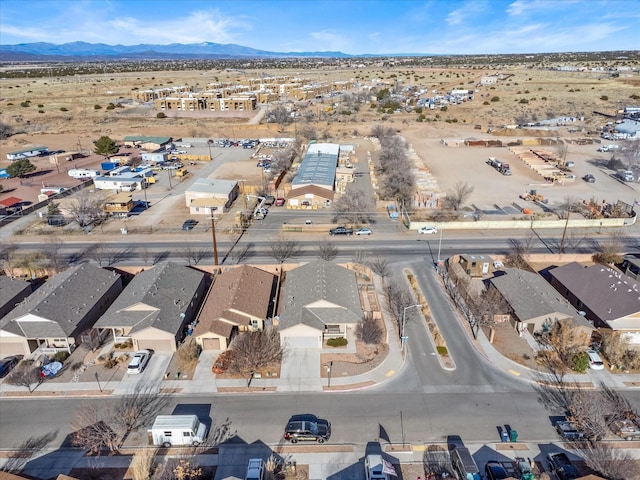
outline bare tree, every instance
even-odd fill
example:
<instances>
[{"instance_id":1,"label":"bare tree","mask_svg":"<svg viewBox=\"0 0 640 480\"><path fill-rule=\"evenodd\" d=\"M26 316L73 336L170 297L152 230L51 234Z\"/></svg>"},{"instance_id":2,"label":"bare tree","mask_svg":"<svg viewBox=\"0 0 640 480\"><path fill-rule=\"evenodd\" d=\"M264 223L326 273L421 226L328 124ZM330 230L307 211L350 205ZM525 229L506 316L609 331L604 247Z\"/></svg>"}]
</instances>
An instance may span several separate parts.
<instances>
[{"instance_id":1,"label":"bare tree","mask_svg":"<svg viewBox=\"0 0 640 480\"><path fill-rule=\"evenodd\" d=\"M281 264L299 254L301 249L299 242L288 237L282 234L280 234L270 240L269 245L273 257Z\"/></svg>"},{"instance_id":2,"label":"bare tree","mask_svg":"<svg viewBox=\"0 0 640 480\"><path fill-rule=\"evenodd\" d=\"M246 244L236 244L233 248L230 255L233 260L238 264L245 259L251 256L254 243L248 243Z\"/></svg>"},{"instance_id":3,"label":"bare tree","mask_svg":"<svg viewBox=\"0 0 640 480\"><path fill-rule=\"evenodd\" d=\"M583 352L589 343L589 338L585 330L575 324L570 320L557 320L551 326L549 331L539 336L538 340L545 348L541 352L540 358L549 369L549 370L565 373L573 366L573 359L576 354Z\"/></svg>"},{"instance_id":4,"label":"bare tree","mask_svg":"<svg viewBox=\"0 0 640 480\"><path fill-rule=\"evenodd\" d=\"M279 105L270 111L268 116L273 122L278 124L279 128L278 130L281 134L285 129L288 124L292 123L293 120L289 111L283 106Z\"/></svg>"},{"instance_id":5,"label":"bare tree","mask_svg":"<svg viewBox=\"0 0 640 480\"><path fill-rule=\"evenodd\" d=\"M28 462L32 460L36 454L44 449L49 443L54 441L57 435L58 431L54 430L38 436L33 436L26 439L25 441L14 447L6 460L0 469L0 471L20 474ZM29 454L25 456L25 452L29 452Z\"/></svg>"},{"instance_id":6,"label":"bare tree","mask_svg":"<svg viewBox=\"0 0 640 480\"><path fill-rule=\"evenodd\" d=\"M611 480L627 480L633 478L637 478L638 470L637 462L631 453L627 450L616 448L608 444L601 442L589 443L591 442L582 442L576 445L582 455L587 466L594 470L599 474Z\"/></svg>"},{"instance_id":7,"label":"bare tree","mask_svg":"<svg viewBox=\"0 0 640 480\"><path fill-rule=\"evenodd\" d=\"M371 317L366 317L357 324L355 332L358 338L364 342L368 344L377 344L381 341L384 331L380 325L378 321Z\"/></svg>"},{"instance_id":8,"label":"bare tree","mask_svg":"<svg viewBox=\"0 0 640 480\"><path fill-rule=\"evenodd\" d=\"M103 219L105 215L102 208L103 201L100 197L94 196L84 191L80 191L69 203L66 210L73 219L81 228L92 224L99 220Z\"/></svg>"},{"instance_id":9,"label":"bare tree","mask_svg":"<svg viewBox=\"0 0 640 480\"><path fill-rule=\"evenodd\" d=\"M188 246L179 250L180 254L188 263L188 265L196 265L206 256L208 252L206 248L195 248Z\"/></svg>"},{"instance_id":10,"label":"bare tree","mask_svg":"<svg viewBox=\"0 0 640 480\"><path fill-rule=\"evenodd\" d=\"M415 302L411 293L404 285L399 283L394 280L390 280L385 283L385 294L391 314L396 321L398 328L398 332L401 333L402 324L403 320L404 308L415 303Z\"/></svg>"},{"instance_id":11,"label":"bare tree","mask_svg":"<svg viewBox=\"0 0 640 480\"><path fill-rule=\"evenodd\" d=\"M531 271L531 268L527 262L526 257L531 251L533 245L534 239L533 235L528 235L524 241L519 239L509 239L510 248L508 253L505 257L505 264L508 266Z\"/></svg>"},{"instance_id":12,"label":"bare tree","mask_svg":"<svg viewBox=\"0 0 640 480\"><path fill-rule=\"evenodd\" d=\"M626 234L618 229L608 240L601 242L594 242L594 249L596 252L592 257L594 262L608 264L614 264L622 262L622 254L624 251L624 246L626 238Z\"/></svg>"},{"instance_id":13,"label":"bare tree","mask_svg":"<svg viewBox=\"0 0 640 480\"><path fill-rule=\"evenodd\" d=\"M41 381L40 372L39 368L34 365L33 361L29 360L24 360L6 377L6 382L12 385L26 387L30 394L33 393ZM36 387L32 386L36 383Z\"/></svg>"},{"instance_id":14,"label":"bare tree","mask_svg":"<svg viewBox=\"0 0 640 480\"><path fill-rule=\"evenodd\" d=\"M339 221L341 218L350 223L367 223L372 221L375 216L373 199L365 196L363 191L359 190L348 194L342 195L332 204L335 212L334 221Z\"/></svg>"},{"instance_id":15,"label":"bare tree","mask_svg":"<svg viewBox=\"0 0 640 480\"><path fill-rule=\"evenodd\" d=\"M89 403L81 406L76 410L75 417L71 424L75 431L72 437L72 445L80 447L88 450L93 454L99 454L103 448L108 448L112 454L116 453L119 449L119 435L110 425L111 418L105 419L105 411L104 407L95 403Z\"/></svg>"},{"instance_id":16,"label":"bare tree","mask_svg":"<svg viewBox=\"0 0 640 480\"><path fill-rule=\"evenodd\" d=\"M334 260L337 256L338 250L334 242L322 242L318 244L318 255L321 259L325 260L330 261Z\"/></svg>"},{"instance_id":17,"label":"bare tree","mask_svg":"<svg viewBox=\"0 0 640 480\"><path fill-rule=\"evenodd\" d=\"M16 245L11 242L6 242L4 246L0 247L0 259L2 267L7 275L11 276L11 277L15 276L15 269L16 271L19 256L17 252L18 249Z\"/></svg>"},{"instance_id":18,"label":"bare tree","mask_svg":"<svg viewBox=\"0 0 640 480\"><path fill-rule=\"evenodd\" d=\"M445 197L443 201L445 208L452 209L457 212L465 201L466 202L474 190L474 187L465 182L459 182L454 185L453 189L448 192Z\"/></svg>"},{"instance_id":19,"label":"bare tree","mask_svg":"<svg viewBox=\"0 0 640 480\"><path fill-rule=\"evenodd\" d=\"M123 438L120 440L121 444L131 432L143 426L151 423L156 415L159 413L168 402L168 397L159 396L153 391L151 387L141 386L133 394L122 396L114 410L114 419L110 422L117 426Z\"/></svg>"},{"instance_id":20,"label":"bare tree","mask_svg":"<svg viewBox=\"0 0 640 480\"><path fill-rule=\"evenodd\" d=\"M508 303L496 288L490 287L483 290L480 295L473 295L468 303L470 306L480 326L485 325L490 325L494 324L494 319L495 315L512 313Z\"/></svg>"},{"instance_id":21,"label":"bare tree","mask_svg":"<svg viewBox=\"0 0 640 480\"><path fill-rule=\"evenodd\" d=\"M556 152L561 161L562 165L566 164L566 159L568 152L568 145L561 141L556 144Z\"/></svg>"},{"instance_id":22,"label":"bare tree","mask_svg":"<svg viewBox=\"0 0 640 480\"><path fill-rule=\"evenodd\" d=\"M374 273L378 275L384 279L390 275L390 271L389 260L385 257L374 257L366 260L365 265L369 267Z\"/></svg>"},{"instance_id":23,"label":"bare tree","mask_svg":"<svg viewBox=\"0 0 640 480\"><path fill-rule=\"evenodd\" d=\"M249 331L241 333L231 342L230 348L233 352L231 363L229 367L232 371L249 378L256 372L281 361L283 353L283 348L281 344L279 333L275 327L265 327L265 330Z\"/></svg>"},{"instance_id":24,"label":"bare tree","mask_svg":"<svg viewBox=\"0 0 640 480\"><path fill-rule=\"evenodd\" d=\"M52 270L57 273L63 270L65 266L60 252L63 246L63 240L58 236L53 235L53 236L48 237L47 242L46 254L47 254L49 260L49 264Z\"/></svg>"}]
</instances>

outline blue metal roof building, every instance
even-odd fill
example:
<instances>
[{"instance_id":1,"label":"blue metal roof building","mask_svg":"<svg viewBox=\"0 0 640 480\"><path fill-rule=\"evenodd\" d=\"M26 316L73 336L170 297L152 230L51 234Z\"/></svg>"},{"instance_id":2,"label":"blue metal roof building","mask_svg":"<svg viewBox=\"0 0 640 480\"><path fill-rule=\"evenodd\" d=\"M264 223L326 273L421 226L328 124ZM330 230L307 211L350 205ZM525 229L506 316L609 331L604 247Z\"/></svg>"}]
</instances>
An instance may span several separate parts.
<instances>
[{"instance_id":1,"label":"blue metal roof building","mask_svg":"<svg viewBox=\"0 0 640 480\"><path fill-rule=\"evenodd\" d=\"M292 183L292 190L307 185L315 185L333 191L335 182L336 172L340 147L338 144L320 143L310 145L304 158Z\"/></svg>"}]
</instances>

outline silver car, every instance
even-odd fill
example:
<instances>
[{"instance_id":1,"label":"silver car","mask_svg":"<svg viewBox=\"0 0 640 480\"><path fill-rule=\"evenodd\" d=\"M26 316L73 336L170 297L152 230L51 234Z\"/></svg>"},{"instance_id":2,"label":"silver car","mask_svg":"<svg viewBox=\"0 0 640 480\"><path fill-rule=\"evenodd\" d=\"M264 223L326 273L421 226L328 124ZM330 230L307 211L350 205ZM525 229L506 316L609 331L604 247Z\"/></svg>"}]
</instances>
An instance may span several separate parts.
<instances>
[{"instance_id":1,"label":"silver car","mask_svg":"<svg viewBox=\"0 0 640 480\"><path fill-rule=\"evenodd\" d=\"M128 365L127 370L127 374L138 374L142 373L144 369L147 365L149 361L151 354L150 350L141 350L136 352L131 360Z\"/></svg>"}]
</instances>

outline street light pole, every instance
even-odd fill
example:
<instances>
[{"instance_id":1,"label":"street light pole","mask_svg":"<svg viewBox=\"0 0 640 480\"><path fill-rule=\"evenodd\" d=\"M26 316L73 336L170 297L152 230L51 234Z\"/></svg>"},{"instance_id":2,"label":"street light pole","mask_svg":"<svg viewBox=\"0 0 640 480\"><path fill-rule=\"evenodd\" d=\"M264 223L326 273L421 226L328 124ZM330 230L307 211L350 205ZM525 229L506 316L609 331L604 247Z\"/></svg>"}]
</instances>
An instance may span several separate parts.
<instances>
[{"instance_id":1,"label":"street light pole","mask_svg":"<svg viewBox=\"0 0 640 480\"><path fill-rule=\"evenodd\" d=\"M442 237L442 229L440 229L440 234L438 248L437 261L437 265L439 268L440 260L441 249Z\"/></svg>"},{"instance_id":2,"label":"street light pole","mask_svg":"<svg viewBox=\"0 0 640 480\"><path fill-rule=\"evenodd\" d=\"M406 315L406 311L411 308L418 307L422 307L422 305L420 304L416 304L405 307L404 306L402 319L401 338L401 343L403 355L405 353L406 347L406 342L407 338L405 335Z\"/></svg>"},{"instance_id":3,"label":"street light pole","mask_svg":"<svg viewBox=\"0 0 640 480\"><path fill-rule=\"evenodd\" d=\"M102 391L101 384L100 384L98 372L95 372L95 378L98 384L100 392L102 393Z\"/></svg>"}]
</instances>

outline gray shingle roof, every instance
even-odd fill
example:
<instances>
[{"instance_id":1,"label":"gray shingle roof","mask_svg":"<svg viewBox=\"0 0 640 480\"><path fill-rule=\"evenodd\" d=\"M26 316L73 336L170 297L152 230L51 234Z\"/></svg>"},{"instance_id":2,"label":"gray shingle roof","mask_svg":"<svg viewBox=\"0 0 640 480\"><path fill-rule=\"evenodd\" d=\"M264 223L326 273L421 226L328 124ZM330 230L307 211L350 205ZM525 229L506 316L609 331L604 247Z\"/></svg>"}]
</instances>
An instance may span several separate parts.
<instances>
[{"instance_id":1,"label":"gray shingle roof","mask_svg":"<svg viewBox=\"0 0 640 480\"><path fill-rule=\"evenodd\" d=\"M555 313L560 313L571 317L578 323L590 326L578 313L543 277L535 273L514 268L508 268L505 275L497 276L491 279L492 283L510 305L518 319L525 322L529 319L535 318Z\"/></svg>"},{"instance_id":2,"label":"gray shingle roof","mask_svg":"<svg viewBox=\"0 0 640 480\"><path fill-rule=\"evenodd\" d=\"M31 284L28 282L2 275L0 278L0 312L4 312L9 313L15 306L15 302L20 300L26 296L25 294L31 293Z\"/></svg>"},{"instance_id":3,"label":"gray shingle roof","mask_svg":"<svg viewBox=\"0 0 640 480\"><path fill-rule=\"evenodd\" d=\"M189 309L189 305L205 277L204 273L170 262L163 262L136 275L101 318L96 322L95 326L104 328L132 327L131 333L152 327L174 334L178 332L185 320L179 315L184 313Z\"/></svg>"},{"instance_id":4,"label":"gray shingle roof","mask_svg":"<svg viewBox=\"0 0 640 480\"><path fill-rule=\"evenodd\" d=\"M611 268L601 265L585 266L575 262L553 269L548 273L580 300L583 304L603 321L611 321L640 311L640 282Z\"/></svg>"},{"instance_id":5,"label":"gray shingle roof","mask_svg":"<svg viewBox=\"0 0 640 480\"><path fill-rule=\"evenodd\" d=\"M302 323L323 331L325 324L354 324L360 321L363 317L356 277L354 272L324 260L318 260L299 267L287 273L285 283L285 292L283 306L279 321L279 328L284 329Z\"/></svg>"},{"instance_id":6,"label":"gray shingle roof","mask_svg":"<svg viewBox=\"0 0 640 480\"><path fill-rule=\"evenodd\" d=\"M81 264L58 274L49 280L22 303L0 320L0 329L30 338L37 336L42 337L70 336L85 317L95 305L115 284L121 282L119 274L101 268L92 264ZM32 315L43 319L43 322L21 322L20 319L27 315Z\"/></svg>"}]
</instances>

